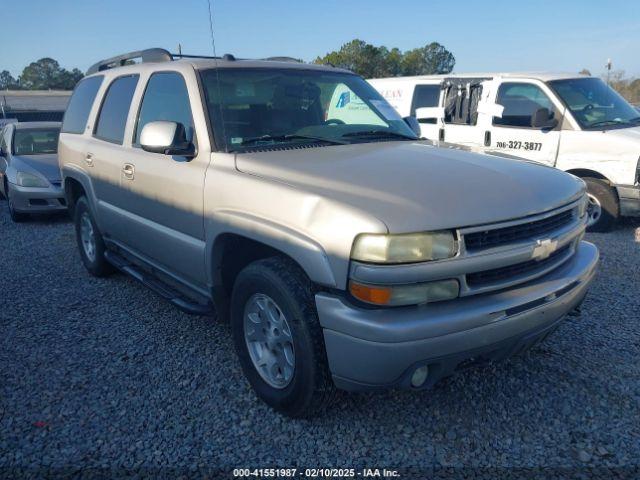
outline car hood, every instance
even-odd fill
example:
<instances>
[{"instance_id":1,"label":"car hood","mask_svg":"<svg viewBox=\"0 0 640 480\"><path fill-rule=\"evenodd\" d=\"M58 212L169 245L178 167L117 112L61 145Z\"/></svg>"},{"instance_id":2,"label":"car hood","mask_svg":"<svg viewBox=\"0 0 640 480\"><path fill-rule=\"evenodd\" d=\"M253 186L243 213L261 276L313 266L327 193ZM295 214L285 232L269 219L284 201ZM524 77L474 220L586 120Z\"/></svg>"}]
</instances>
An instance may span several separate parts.
<instances>
[{"instance_id":1,"label":"car hood","mask_svg":"<svg viewBox=\"0 0 640 480\"><path fill-rule=\"evenodd\" d=\"M25 165L31 169L36 171L48 180L51 181L61 181L61 175L58 162L58 158L56 154L43 154L41 155L21 155L12 157L12 165L16 170L20 170L20 164Z\"/></svg>"},{"instance_id":2,"label":"car hood","mask_svg":"<svg viewBox=\"0 0 640 480\"><path fill-rule=\"evenodd\" d=\"M243 172L286 183L296 188L346 204L375 217L384 222L392 233L471 226L517 218L545 211L565 204L581 195L584 190L584 183L575 177L555 169L526 161L507 159L450 149L437 148L426 142L384 142L313 148L281 150L236 154L236 168Z\"/></svg>"},{"instance_id":3,"label":"car hood","mask_svg":"<svg viewBox=\"0 0 640 480\"><path fill-rule=\"evenodd\" d=\"M609 139L611 136L617 140L622 140L632 142L637 146L640 141L640 126L635 127L625 128L615 128L604 131Z\"/></svg>"}]
</instances>

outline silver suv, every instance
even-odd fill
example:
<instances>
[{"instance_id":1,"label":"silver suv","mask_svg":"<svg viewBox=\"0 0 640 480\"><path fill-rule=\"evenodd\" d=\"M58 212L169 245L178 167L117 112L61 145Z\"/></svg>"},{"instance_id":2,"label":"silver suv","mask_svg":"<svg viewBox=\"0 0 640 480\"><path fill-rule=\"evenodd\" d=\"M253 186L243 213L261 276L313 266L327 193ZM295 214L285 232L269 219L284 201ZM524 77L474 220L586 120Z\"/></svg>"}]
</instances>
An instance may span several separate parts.
<instances>
[{"instance_id":1,"label":"silver suv","mask_svg":"<svg viewBox=\"0 0 640 480\"><path fill-rule=\"evenodd\" d=\"M81 258L89 272L100 277L118 267L189 313L205 314L215 311L220 319L230 319L236 351L245 374L260 399L289 416L311 416L333 399L336 389L355 390L396 387L422 389L469 365L503 358L524 351L553 331L566 314L579 307L596 272L598 250L582 239L587 219L585 185L580 179L549 167L433 146L417 139L409 119L402 119L376 91L360 77L342 69L278 60L240 60L228 55L221 58L179 58L157 48L98 62L76 88L64 119L58 150L67 201L73 213Z\"/></svg>"}]
</instances>

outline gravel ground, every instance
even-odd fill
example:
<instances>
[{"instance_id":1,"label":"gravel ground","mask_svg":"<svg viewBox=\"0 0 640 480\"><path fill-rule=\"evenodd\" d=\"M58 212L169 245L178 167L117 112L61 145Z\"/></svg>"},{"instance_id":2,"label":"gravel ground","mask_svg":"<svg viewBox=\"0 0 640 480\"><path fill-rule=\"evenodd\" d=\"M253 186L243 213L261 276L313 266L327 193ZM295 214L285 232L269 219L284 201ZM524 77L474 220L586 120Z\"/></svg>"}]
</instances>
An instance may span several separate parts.
<instances>
[{"instance_id":1,"label":"gravel ground","mask_svg":"<svg viewBox=\"0 0 640 480\"><path fill-rule=\"evenodd\" d=\"M77 476L81 470L110 476L199 474L215 478L228 477L234 467L362 467L399 469L407 479L411 467L418 478L433 475L503 476L507 474L578 475L601 477L638 475L640 460L640 324L640 223L627 222L612 233L587 235L602 251L601 271L583 306L582 317L569 317L549 340L526 355L497 365L471 370L442 382L431 391L419 393L398 391L344 396L326 416L306 422L284 419L257 400L244 379L232 348L229 327L204 318L185 315L120 273L106 279L93 279L83 269L76 250L72 224L62 218L36 219L20 225L10 223L5 201L0 204L0 476L25 475L67 474Z\"/></svg>"}]
</instances>

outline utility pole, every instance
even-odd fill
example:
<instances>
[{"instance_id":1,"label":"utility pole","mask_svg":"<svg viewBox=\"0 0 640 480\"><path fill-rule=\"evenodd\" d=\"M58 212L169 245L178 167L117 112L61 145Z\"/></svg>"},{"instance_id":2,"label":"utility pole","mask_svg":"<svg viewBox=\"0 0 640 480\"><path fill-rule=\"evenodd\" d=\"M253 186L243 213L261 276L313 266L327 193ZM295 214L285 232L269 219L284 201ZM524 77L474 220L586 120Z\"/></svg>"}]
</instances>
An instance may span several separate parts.
<instances>
[{"instance_id":1,"label":"utility pole","mask_svg":"<svg viewBox=\"0 0 640 480\"><path fill-rule=\"evenodd\" d=\"M610 73L612 66L612 62L610 58L607 61L606 67L607 69L607 85L610 85Z\"/></svg>"}]
</instances>

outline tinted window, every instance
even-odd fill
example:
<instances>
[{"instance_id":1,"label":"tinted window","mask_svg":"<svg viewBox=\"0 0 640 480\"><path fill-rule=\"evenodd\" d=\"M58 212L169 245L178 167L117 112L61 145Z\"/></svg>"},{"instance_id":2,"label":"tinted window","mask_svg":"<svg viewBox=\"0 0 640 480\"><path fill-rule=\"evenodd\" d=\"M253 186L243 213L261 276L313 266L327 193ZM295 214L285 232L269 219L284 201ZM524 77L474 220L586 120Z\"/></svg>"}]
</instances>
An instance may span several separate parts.
<instances>
[{"instance_id":1,"label":"tinted window","mask_svg":"<svg viewBox=\"0 0 640 480\"><path fill-rule=\"evenodd\" d=\"M440 85L418 85L415 89L411 111L411 115L414 116L417 108L428 107L437 107L439 103L440 89L441 91ZM424 119L419 122L421 123L436 123L436 118L431 119Z\"/></svg>"},{"instance_id":2,"label":"tinted window","mask_svg":"<svg viewBox=\"0 0 640 480\"><path fill-rule=\"evenodd\" d=\"M139 112L134 140L134 144L139 144L140 135L143 128L147 123L154 121L170 121L180 123L184 126L188 141L192 141L194 130L188 92L183 77L177 73L164 72L152 75L147 85Z\"/></svg>"},{"instance_id":3,"label":"tinted window","mask_svg":"<svg viewBox=\"0 0 640 480\"><path fill-rule=\"evenodd\" d=\"M95 130L96 137L108 141L121 144L123 140L126 122L132 99L138 80L138 75L120 77L113 81L109 87L105 95Z\"/></svg>"},{"instance_id":4,"label":"tinted window","mask_svg":"<svg viewBox=\"0 0 640 480\"><path fill-rule=\"evenodd\" d=\"M503 83L498 90L497 103L504 107L503 113L501 118L493 117L493 124L498 125L525 128L531 128L531 122L533 114L540 108L547 108L550 113L550 120L555 116L554 107L547 95L537 86L533 84L517 83Z\"/></svg>"},{"instance_id":5,"label":"tinted window","mask_svg":"<svg viewBox=\"0 0 640 480\"><path fill-rule=\"evenodd\" d=\"M102 75L85 79L79 82L75 89L67 107L64 117L62 128L62 132L79 134L83 133L86 125L89 114L99 88L103 80Z\"/></svg>"}]
</instances>

